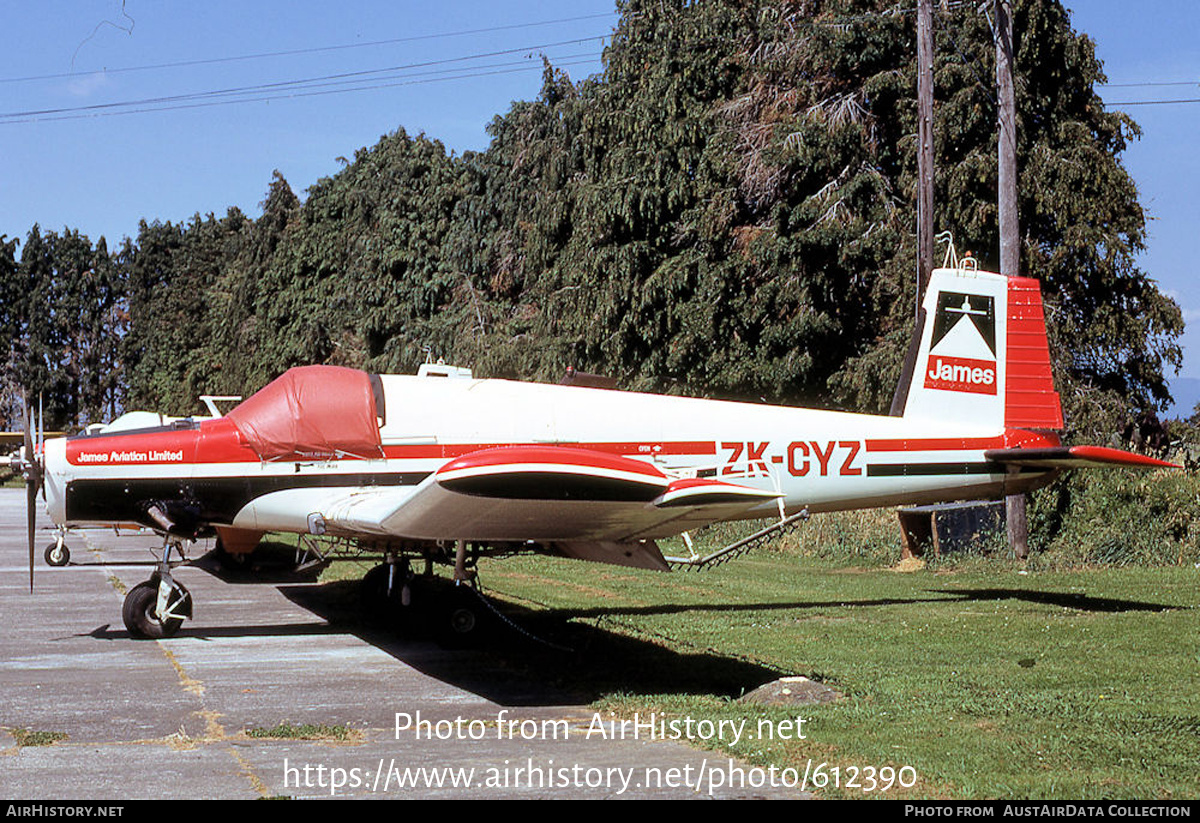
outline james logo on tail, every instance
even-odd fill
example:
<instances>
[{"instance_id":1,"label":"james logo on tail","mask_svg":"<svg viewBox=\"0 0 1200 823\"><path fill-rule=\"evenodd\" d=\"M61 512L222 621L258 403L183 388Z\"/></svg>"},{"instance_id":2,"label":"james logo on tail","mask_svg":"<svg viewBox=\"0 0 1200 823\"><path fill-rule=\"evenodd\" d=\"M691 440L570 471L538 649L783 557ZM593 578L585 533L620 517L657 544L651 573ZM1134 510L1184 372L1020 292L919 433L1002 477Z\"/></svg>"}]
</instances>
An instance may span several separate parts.
<instances>
[{"instance_id":1,"label":"james logo on tail","mask_svg":"<svg viewBox=\"0 0 1200 823\"><path fill-rule=\"evenodd\" d=\"M933 389L994 395L998 392L994 298L986 295L974 295L955 292L940 292L932 334L932 344L925 374L925 387Z\"/></svg>"}]
</instances>

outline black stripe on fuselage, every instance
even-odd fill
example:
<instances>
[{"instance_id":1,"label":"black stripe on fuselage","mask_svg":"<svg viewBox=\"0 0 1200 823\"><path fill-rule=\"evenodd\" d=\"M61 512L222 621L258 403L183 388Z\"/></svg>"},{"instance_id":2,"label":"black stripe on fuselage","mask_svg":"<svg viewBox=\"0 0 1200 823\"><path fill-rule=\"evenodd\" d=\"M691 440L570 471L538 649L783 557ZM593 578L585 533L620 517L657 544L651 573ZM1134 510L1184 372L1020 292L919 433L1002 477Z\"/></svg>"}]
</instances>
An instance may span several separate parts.
<instances>
[{"instance_id":1,"label":"black stripe on fuselage","mask_svg":"<svg viewBox=\"0 0 1200 823\"><path fill-rule=\"evenodd\" d=\"M283 490L320 487L336 488L384 486L410 486L418 484L428 476L427 472L399 473L347 473L175 478L130 478L78 479L67 483L66 516L69 522L137 522L152 528L158 528L145 512L150 505L173 501L184 505L200 524L228 524L245 505L263 495Z\"/></svg>"},{"instance_id":2,"label":"black stripe on fuselage","mask_svg":"<svg viewBox=\"0 0 1200 823\"><path fill-rule=\"evenodd\" d=\"M1003 475L1007 473L1007 469L1004 465L990 462L974 463L911 463L889 464L867 464L867 475L871 477L904 477L949 476L991 474ZM1033 467L1022 467L1020 473L1042 473L1047 470Z\"/></svg>"}]
</instances>

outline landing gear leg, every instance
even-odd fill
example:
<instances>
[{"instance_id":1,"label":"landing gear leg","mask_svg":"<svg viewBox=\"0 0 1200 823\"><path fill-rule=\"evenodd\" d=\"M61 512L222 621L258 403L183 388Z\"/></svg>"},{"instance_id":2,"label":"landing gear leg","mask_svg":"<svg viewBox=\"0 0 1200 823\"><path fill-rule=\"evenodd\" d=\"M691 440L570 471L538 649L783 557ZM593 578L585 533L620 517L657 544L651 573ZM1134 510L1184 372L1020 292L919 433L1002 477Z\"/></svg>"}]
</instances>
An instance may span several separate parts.
<instances>
[{"instance_id":1,"label":"landing gear leg","mask_svg":"<svg viewBox=\"0 0 1200 823\"><path fill-rule=\"evenodd\" d=\"M470 580L473 576L473 572L468 572L466 567L467 559L467 545L465 540L458 540L456 547L456 554L454 574L453 579L456 585L459 585Z\"/></svg>"},{"instance_id":2,"label":"landing gear leg","mask_svg":"<svg viewBox=\"0 0 1200 823\"><path fill-rule=\"evenodd\" d=\"M478 643L485 632L487 621L487 607L477 588L476 569L468 568L467 543L461 540L457 542L452 590L440 618L440 641L447 646L460 647ZM469 565L474 566L473 557Z\"/></svg>"},{"instance_id":3,"label":"landing gear leg","mask_svg":"<svg viewBox=\"0 0 1200 823\"><path fill-rule=\"evenodd\" d=\"M134 587L125 598L122 613L124 622L131 635L140 638L159 639L171 637L177 632L183 620L192 616L192 599L189 592L171 576L171 550L179 551L180 559L184 559L182 547L178 541L168 539L164 544L162 558L158 569L149 580Z\"/></svg>"}]
</instances>

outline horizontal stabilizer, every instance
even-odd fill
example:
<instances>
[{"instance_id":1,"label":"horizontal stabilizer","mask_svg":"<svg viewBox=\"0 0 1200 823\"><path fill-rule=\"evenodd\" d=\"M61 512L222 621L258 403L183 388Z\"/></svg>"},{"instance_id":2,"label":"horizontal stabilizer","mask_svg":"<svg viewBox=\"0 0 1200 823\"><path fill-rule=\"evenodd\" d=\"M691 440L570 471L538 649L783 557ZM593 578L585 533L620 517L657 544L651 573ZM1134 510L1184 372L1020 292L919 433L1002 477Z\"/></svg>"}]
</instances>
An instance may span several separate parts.
<instances>
[{"instance_id":1,"label":"horizontal stabilizer","mask_svg":"<svg viewBox=\"0 0 1200 823\"><path fill-rule=\"evenodd\" d=\"M1009 465L1051 469L1081 468L1110 466L1145 469L1160 468L1181 468L1176 464L1135 453L1098 446L1073 446L1065 447L996 449L984 451L986 459Z\"/></svg>"}]
</instances>

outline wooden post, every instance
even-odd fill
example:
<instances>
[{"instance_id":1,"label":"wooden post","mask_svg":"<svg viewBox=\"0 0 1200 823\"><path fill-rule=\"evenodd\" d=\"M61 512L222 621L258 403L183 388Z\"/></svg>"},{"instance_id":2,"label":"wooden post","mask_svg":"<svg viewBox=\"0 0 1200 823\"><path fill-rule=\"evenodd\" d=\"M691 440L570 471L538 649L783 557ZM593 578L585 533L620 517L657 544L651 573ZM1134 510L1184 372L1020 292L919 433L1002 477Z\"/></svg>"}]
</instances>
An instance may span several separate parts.
<instances>
[{"instance_id":1,"label":"wooden post","mask_svg":"<svg viewBox=\"0 0 1200 823\"><path fill-rule=\"evenodd\" d=\"M998 151L998 195L1000 250L1000 273L1006 276L1015 277L1020 275L1020 241L1017 192L1018 188L1016 157L1016 115L1013 79L1013 58L1011 0L994 0L995 18L999 120ZM1025 494L1015 494L1006 496L1006 518L1008 542L1017 558L1024 559L1028 552L1028 536Z\"/></svg>"},{"instance_id":2,"label":"wooden post","mask_svg":"<svg viewBox=\"0 0 1200 823\"><path fill-rule=\"evenodd\" d=\"M934 254L934 228L933 205L934 183L933 118L933 45L931 0L917 0L917 69L918 91L918 175L917 234L918 280L916 307L918 314L930 277Z\"/></svg>"},{"instance_id":3,"label":"wooden post","mask_svg":"<svg viewBox=\"0 0 1200 823\"><path fill-rule=\"evenodd\" d=\"M1012 277L1020 275L1020 248L1017 193L1015 96L1013 85L1013 70L1011 0L995 0L998 102L999 109L998 168L1000 252L1000 269L1002 274Z\"/></svg>"}]
</instances>

